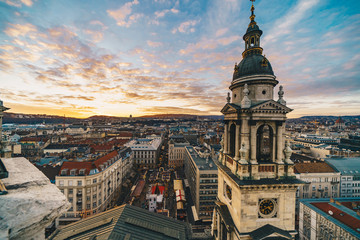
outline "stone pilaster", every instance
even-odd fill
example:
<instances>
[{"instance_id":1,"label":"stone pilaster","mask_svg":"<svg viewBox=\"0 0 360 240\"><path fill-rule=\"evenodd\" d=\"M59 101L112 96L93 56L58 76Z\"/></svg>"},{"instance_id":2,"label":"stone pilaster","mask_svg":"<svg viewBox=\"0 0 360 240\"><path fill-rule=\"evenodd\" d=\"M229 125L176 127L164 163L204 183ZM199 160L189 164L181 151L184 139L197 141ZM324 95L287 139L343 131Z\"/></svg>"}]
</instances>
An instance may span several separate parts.
<instances>
[{"instance_id":1,"label":"stone pilaster","mask_svg":"<svg viewBox=\"0 0 360 240\"><path fill-rule=\"evenodd\" d=\"M237 122L236 127L235 142L235 156L234 160L238 161L240 156L240 151L239 153L240 147L239 149L240 143L240 126Z\"/></svg>"},{"instance_id":2,"label":"stone pilaster","mask_svg":"<svg viewBox=\"0 0 360 240\"><path fill-rule=\"evenodd\" d=\"M277 139L276 143L277 147L277 158L276 162L280 164L283 164L283 128L282 123L278 123L277 126Z\"/></svg>"},{"instance_id":3,"label":"stone pilaster","mask_svg":"<svg viewBox=\"0 0 360 240\"><path fill-rule=\"evenodd\" d=\"M249 132L250 132L248 120L247 119L243 119L242 121L241 128L241 142L245 144L245 148L249 149L248 150L246 155L245 158L246 161L249 162L249 158L250 158L249 154L250 146L250 139Z\"/></svg>"},{"instance_id":4,"label":"stone pilaster","mask_svg":"<svg viewBox=\"0 0 360 240\"><path fill-rule=\"evenodd\" d=\"M228 147L229 149L228 142L228 123L226 122L224 126L224 154L227 154L228 152Z\"/></svg>"},{"instance_id":5,"label":"stone pilaster","mask_svg":"<svg viewBox=\"0 0 360 240\"><path fill-rule=\"evenodd\" d=\"M250 128L251 132L250 137L251 151L250 149L251 154L251 158L250 163L253 164L257 164L256 153L256 126L254 125L253 124Z\"/></svg>"}]
</instances>

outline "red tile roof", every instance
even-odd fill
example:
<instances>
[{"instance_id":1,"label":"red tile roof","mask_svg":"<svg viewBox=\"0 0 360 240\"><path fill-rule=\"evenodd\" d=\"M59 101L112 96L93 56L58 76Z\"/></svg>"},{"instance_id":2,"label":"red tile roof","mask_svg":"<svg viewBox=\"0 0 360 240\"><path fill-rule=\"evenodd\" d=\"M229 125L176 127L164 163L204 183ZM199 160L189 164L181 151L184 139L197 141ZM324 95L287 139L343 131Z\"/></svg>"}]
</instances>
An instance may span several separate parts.
<instances>
[{"instance_id":1,"label":"red tile roof","mask_svg":"<svg viewBox=\"0 0 360 240\"><path fill-rule=\"evenodd\" d=\"M294 167L294 172L297 173L331 173L336 172L333 168L326 163L324 162L318 162L314 163L296 163Z\"/></svg>"},{"instance_id":2,"label":"red tile roof","mask_svg":"<svg viewBox=\"0 0 360 240\"><path fill-rule=\"evenodd\" d=\"M91 148L95 151L109 151L113 149L114 145L112 144L101 144L97 145L91 145Z\"/></svg>"},{"instance_id":3,"label":"red tile roof","mask_svg":"<svg viewBox=\"0 0 360 240\"><path fill-rule=\"evenodd\" d=\"M79 175L80 169L85 169L85 174L83 175L89 175L90 171L94 168L92 162L64 162L60 170L60 175L62 170L68 169L66 175L70 175L70 170L75 169L75 175Z\"/></svg>"},{"instance_id":4,"label":"red tile roof","mask_svg":"<svg viewBox=\"0 0 360 240\"><path fill-rule=\"evenodd\" d=\"M94 164L99 171L101 171L100 165L103 164L114 157L118 155L118 152L115 150L111 152L98 159L94 161Z\"/></svg>"},{"instance_id":5,"label":"red tile roof","mask_svg":"<svg viewBox=\"0 0 360 240\"><path fill-rule=\"evenodd\" d=\"M114 139L108 142L108 143L112 145L121 146L122 146L128 142L129 142L129 139Z\"/></svg>"},{"instance_id":6,"label":"red tile roof","mask_svg":"<svg viewBox=\"0 0 360 240\"><path fill-rule=\"evenodd\" d=\"M75 169L75 175L79 175L81 169L85 169L85 174L83 175L89 175L90 171L93 169L98 169L99 172L103 170L100 167L101 164L103 164L114 157L118 155L118 152L115 150L111 152L96 160L92 162L91 161L83 162L64 162L61 168L60 173L61 175L61 170L68 169L68 171L66 174L67 176L70 175L70 170Z\"/></svg>"},{"instance_id":7,"label":"red tile roof","mask_svg":"<svg viewBox=\"0 0 360 240\"><path fill-rule=\"evenodd\" d=\"M346 225L357 232L358 232L357 229L360 229L360 220L342 211L334 206L331 205L327 202L313 202L311 204L325 213L335 219ZM329 211L333 212L332 213L332 215L329 214Z\"/></svg>"}]
</instances>

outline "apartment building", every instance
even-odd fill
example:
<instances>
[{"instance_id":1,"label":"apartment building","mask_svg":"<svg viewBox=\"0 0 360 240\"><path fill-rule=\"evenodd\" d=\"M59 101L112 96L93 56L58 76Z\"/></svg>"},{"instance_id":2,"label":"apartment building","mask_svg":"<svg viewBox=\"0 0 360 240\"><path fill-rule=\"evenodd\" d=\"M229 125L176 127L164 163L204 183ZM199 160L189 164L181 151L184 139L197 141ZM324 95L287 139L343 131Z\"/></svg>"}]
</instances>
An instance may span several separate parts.
<instances>
[{"instance_id":1,"label":"apartment building","mask_svg":"<svg viewBox=\"0 0 360 240\"><path fill-rule=\"evenodd\" d=\"M182 136L171 136L169 141L168 144L168 163L169 167L178 168L182 167L184 163L184 160L185 146L190 146L190 143Z\"/></svg>"},{"instance_id":2,"label":"apartment building","mask_svg":"<svg viewBox=\"0 0 360 240\"><path fill-rule=\"evenodd\" d=\"M197 149L191 146L185 146L184 163L184 171L190 187L190 191L194 205L200 220L207 221L212 221L213 208L215 207L215 203L217 194L218 182L218 171L217 167L210 156L210 152L202 151L201 149Z\"/></svg>"},{"instance_id":3,"label":"apartment building","mask_svg":"<svg viewBox=\"0 0 360 240\"><path fill-rule=\"evenodd\" d=\"M133 153L134 159L134 163L136 167L140 167L155 168L158 160L162 141L162 137L156 137L154 138L143 138L135 139L127 143L126 146L130 147Z\"/></svg>"},{"instance_id":4,"label":"apartment building","mask_svg":"<svg viewBox=\"0 0 360 240\"><path fill-rule=\"evenodd\" d=\"M334 168L341 173L340 184L340 196L343 197L360 197L360 157L346 158L339 157L335 158L329 158L325 160L326 162Z\"/></svg>"},{"instance_id":5,"label":"apartment building","mask_svg":"<svg viewBox=\"0 0 360 240\"><path fill-rule=\"evenodd\" d=\"M360 239L360 233L359 229L360 223L360 218L358 214L360 203L359 198L338 198L334 199L304 199L300 200L299 223L299 240L323 239L326 240L330 239L347 240L351 240Z\"/></svg>"},{"instance_id":6,"label":"apartment building","mask_svg":"<svg viewBox=\"0 0 360 240\"><path fill-rule=\"evenodd\" d=\"M315 162L313 163L299 163L295 164L294 171L297 178L307 183L301 186L300 185L297 195L298 199L317 198L322 198L339 197L340 187L339 188L340 180L340 172L334 169L325 162Z\"/></svg>"},{"instance_id":7,"label":"apartment building","mask_svg":"<svg viewBox=\"0 0 360 240\"><path fill-rule=\"evenodd\" d=\"M131 171L133 163L131 148L126 147L120 150L115 150L101 157L94 161L80 162L64 162L60 170L60 175L55 177L55 184L67 198L71 204L71 208L60 219L60 224L67 222L75 221L80 219L103 211L112 205L111 201L112 201L115 194L122 182L123 177L125 177L127 173Z\"/></svg>"}]
</instances>

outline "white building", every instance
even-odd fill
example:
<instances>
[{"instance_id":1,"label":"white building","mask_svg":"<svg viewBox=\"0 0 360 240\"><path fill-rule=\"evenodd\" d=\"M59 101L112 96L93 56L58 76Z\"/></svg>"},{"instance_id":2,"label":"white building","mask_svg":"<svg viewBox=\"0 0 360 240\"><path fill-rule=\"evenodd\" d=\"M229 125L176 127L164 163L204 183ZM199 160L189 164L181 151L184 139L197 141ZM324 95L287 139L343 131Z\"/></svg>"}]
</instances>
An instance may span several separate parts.
<instances>
[{"instance_id":1,"label":"white building","mask_svg":"<svg viewBox=\"0 0 360 240\"><path fill-rule=\"evenodd\" d=\"M122 180L131 169L133 164L132 159L131 148L125 148L119 151L115 150L92 162L64 162L61 168L59 176L56 176L55 181L56 186L64 193L71 205L70 210L60 218L60 222L71 221L75 221L82 217L86 217L103 211L107 208L113 206L112 200L116 191L122 183Z\"/></svg>"},{"instance_id":2,"label":"white building","mask_svg":"<svg viewBox=\"0 0 360 240\"><path fill-rule=\"evenodd\" d=\"M127 143L126 146L130 147L133 153L134 159L134 164L138 167L145 166L143 167L155 168L156 166L159 155L161 145L162 141L162 138L157 137L152 139L151 138L147 138L135 139Z\"/></svg>"},{"instance_id":3,"label":"white building","mask_svg":"<svg viewBox=\"0 0 360 240\"><path fill-rule=\"evenodd\" d=\"M317 198L322 198L339 197L339 193L340 187L339 188L340 176L340 172L335 170L325 162L317 162L315 163L299 163L295 164L294 170L296 178L297 178L307 183L301 186L300 185L297 195L298 199Z\"/></svg>"},{"instance_id":4,"label":"white building","mask_svg":"<svg viewBox=\"0 0 360 240\"><path fill-rule=\"evenodd\" d=\"M304 199L300 201L299 222L299 240L325 239L328 240L332 239L343 240L353 240L360 239L359 224L360 226L360 218L357 213L360 202L358 198L339 198L335 199Z\"/></svg>"},{"instance_id":5,"label":"white building","mask_svg":"<svg viewBox=\"0 0 360 240\"><path fill-rule=\"evenodd\" d=\"M190 146L190 144L189 142L185 140L183 136L182 136L178 138L171 138L171 139L168 143L168 163L169 167L178 168L183 166L184 162L185 145L186 146Z\"/></svg>"},{"instance_id":6,"label":"white building","mask_svg":"<svg viewBox=\"0 0 360 240\"><path fill-rule=\"evenodd\" d=\"M338 157L340 158L330 158L326 159L326 162L336 169L341 173L340 184L340 196L343 197L360 197L360 157L348 158L342 158Z\"/></svg>"}]
</instances>

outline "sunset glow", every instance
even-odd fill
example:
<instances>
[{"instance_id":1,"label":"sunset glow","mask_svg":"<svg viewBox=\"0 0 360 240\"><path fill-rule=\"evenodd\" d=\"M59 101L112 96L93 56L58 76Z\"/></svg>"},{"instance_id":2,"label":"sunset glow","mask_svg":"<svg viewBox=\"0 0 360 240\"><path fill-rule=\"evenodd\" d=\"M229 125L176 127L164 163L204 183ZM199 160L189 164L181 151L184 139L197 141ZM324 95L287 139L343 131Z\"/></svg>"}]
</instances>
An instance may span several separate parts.
<instances>
[{"instance_id":1,"label":"sunset glow","mask_svg":"<svg viewBox=\"0 0 360 240\"><path fill-rule=\"evenodd\" d=\"M169 113L208 115L220 115L220 110L224 106L231 81L235 62L241 62L244 45L242 38L249 20L251 3L247 0L178 1L174 0L92 1L83 1L0 0L0 97L11 112L38 113L84 117L95 115L134 116ZM289 107L295 109L288 117L297 117L305 115L352 115L360 113L360 24L360 1L310 0L274 0L270 1L258 0L255 4L256 21L264 33L261 44L285 93L284 97Z\"/></svg>"}]
</instances>

